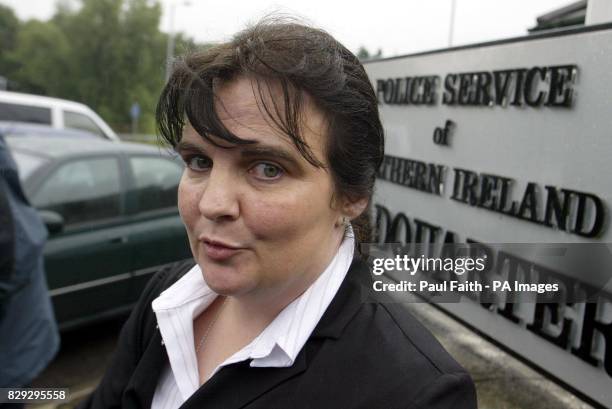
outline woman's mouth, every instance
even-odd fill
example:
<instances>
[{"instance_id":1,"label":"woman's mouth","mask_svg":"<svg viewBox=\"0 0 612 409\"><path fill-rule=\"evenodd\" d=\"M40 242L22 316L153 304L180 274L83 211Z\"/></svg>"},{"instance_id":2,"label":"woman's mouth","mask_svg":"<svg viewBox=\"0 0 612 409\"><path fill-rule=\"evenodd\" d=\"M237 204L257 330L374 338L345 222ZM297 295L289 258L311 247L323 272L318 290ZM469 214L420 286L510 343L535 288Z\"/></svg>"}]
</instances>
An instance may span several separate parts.
<instances>
[{"instance_id":1,"label":"woman's mouth","mask_svg":"<svg viewBox=\"0 0 612 409\"><path fill-rule=\"evenodd\" d=\"M221 261L226 260L238 253L243 248L225 243L220 241L208 239L209 238L203 238L199 240L203 245L205 254L209 258L216 261Z\"/></svg>"}]
</instances>

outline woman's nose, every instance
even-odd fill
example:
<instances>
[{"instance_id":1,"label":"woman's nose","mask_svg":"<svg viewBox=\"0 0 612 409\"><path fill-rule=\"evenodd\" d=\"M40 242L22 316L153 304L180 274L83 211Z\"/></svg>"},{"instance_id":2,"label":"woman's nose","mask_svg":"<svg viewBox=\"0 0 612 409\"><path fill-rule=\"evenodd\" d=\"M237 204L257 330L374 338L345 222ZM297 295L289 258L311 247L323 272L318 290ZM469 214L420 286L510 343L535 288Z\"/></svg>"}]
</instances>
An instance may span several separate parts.
<instances>
[{"instance_id":1,"label":"woman's nose","mask_svg":"<svg viewBox=\"0 0 612 409\"><path fill-rule=\"evenodd\" d=\"M213 167L204 185L202 194L199 203L199 209L201 214L208 219L213 221L232 220L238 218L239 214L238 191L239 183L234 179L230 170L226 169L221 169Z\"/></svg>"}]
</instances>

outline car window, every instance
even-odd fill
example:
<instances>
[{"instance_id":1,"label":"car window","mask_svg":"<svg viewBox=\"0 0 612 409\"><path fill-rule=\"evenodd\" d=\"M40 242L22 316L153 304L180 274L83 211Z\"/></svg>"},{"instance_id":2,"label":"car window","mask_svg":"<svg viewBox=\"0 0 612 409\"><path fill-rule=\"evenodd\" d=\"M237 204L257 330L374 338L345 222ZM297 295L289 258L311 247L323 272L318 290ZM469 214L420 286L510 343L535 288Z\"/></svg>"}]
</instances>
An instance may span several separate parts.
<instances>
[{"instance_id":1,"label":"car window","mask_svg":"<svg viewBox=\"0 0 612 409\"><path fill-rule=\"evenodd\" d=\"M46 160L40 157L20 152L14 151L12 153L18 168L19 174L19 178L23 181L29 177L32 173L46 162Z\"/></svg>"},{"instance_id":2,"label":"car window","mask_svg":"<svg viewBox=\"0 0 612 409\"><path fill-rule=\"evenodd\" d=\"M100 136L105 137L104 133L92 119L85 115L79 113L68 111L63 111L64 119L64 127L66 128L79 129L88 131Z\"/></svg>"},{"instance_id":3,"label":"car window","mask_svg":"<svg viewBox=\"0 0 612 409\"><path fill-rule=\"evenodd\" d=\"M0 102L0 121L11 121L35 123L51 125L51 110L48 108L17 104Z\"/></svg>"},{"instance_id":4,"label":"car window","mask_svg":"<svg viewBox=\"0 0 612 409\"><path fill-rule=\"evenodd\" d=\"M134 177L135 183L135 190L132 192L135 198L137 210L139 212L177 206L177 187L182 174L183 168L178 164L168 159L142 156L130 157L130 162Z\"/></svg>"},{"instance_id":5,"label":"car window","mask_svg":"<svg viewBox=\"0 0 612 409\"><path fill-rule=\"evenodd\" d=\"M42 186L34 195L32 202L36 208L41 209L55 211L64 217L65 226L73 225L79 223L95 221L120 216L120 178L118 162L115 158L100 158L74 161L65 164L52 173Z\"/></svg>"}]
</instances>

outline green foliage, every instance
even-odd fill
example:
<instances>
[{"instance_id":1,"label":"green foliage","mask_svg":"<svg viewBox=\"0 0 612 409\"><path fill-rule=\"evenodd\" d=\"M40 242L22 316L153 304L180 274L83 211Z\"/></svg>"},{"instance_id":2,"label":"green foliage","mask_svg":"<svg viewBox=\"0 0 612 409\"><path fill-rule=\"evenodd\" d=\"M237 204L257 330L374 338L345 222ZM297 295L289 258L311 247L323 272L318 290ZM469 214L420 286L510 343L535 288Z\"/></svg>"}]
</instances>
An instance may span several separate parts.
<instances>
[{"instance_id":1,"label":"green foliage","mask_svg":"<svg viewBox=\"0 0 612 409\"><path fill-rule=\"evenodd\" d=\"M130 106L136 101L141 107L140 132L154 132L154 112L156 101L164 82L167 35L159 31L161 7L158 1L144 0L80 0L80 7L72 9L69 2L59 2L54 16L50 21L44 22L32 20L21 25L9 8L0 5L0 41L2 45L0 59L0 74L9 78L14 90L48 95L83 102L95 110L120 133L130 130L131 119L129 115ZM176 52L199 47L191 39L179 34L176 40Z\"/></svg>"},{"instance_id":2,"label":"green foliage","mask_svg":"<svg viewBox=\"0 0 612 409\"><path fill-rule=\"evenodd\" d=\"M65 35L56 26L33 20L24 24L20 29L17 35L15 48L7 55L13 63L13 74L10 79L19 84L20 90L32 93L48 93L52 95L62 92L68 82L67 72L69 68L68 64L69 45Z\"/></svg>"},{"instance_id":3,"label":"green foliage","mask_svg":"<svg viewBox=\"0 0 612 409\"><path fill-rule=\"evenodd\" d=\"M19 26L19 21L12 10L8 7L0 4L0 50L10 50L14 49L17 31Z\"/></svg>"},{"instance_id":4,"label":"green foliage","mask_svg":"<svg viewBox=\"0 0 612 409\"><path fill-rule=\"evenodd\" d=\"M357 56L359 60L363 61L371 59L380 58L382 57L382 49L379 48L376 53L377 54L371 54L368 50L368 49L363 46L360 46L357 52L356 56Z\"/></svg>"},{"instance_id":5,"label":"green foliage","mask_svg":"<svg viewBox=\"0 0 612 409\"><path fill-rule=\"evenodd\" d=\"M19 27L19 21L12 10L8 7L0 4L0 75L6 75L6 73L14 69L14 64L9 55L15 48L17 34Z\"/></svg>"}]
</instances>

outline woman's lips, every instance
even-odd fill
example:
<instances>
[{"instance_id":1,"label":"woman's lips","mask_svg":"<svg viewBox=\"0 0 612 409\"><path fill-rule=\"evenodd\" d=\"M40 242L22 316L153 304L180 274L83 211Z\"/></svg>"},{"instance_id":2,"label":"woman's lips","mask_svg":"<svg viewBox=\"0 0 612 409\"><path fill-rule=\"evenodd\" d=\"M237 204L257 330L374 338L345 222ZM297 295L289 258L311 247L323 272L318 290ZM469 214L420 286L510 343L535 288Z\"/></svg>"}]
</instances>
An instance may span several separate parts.
<instances>
[{"instance_id":1,"label":"woman's lips","mask_svg":"<svg viewBox=\"0 0 612 409\"><path fill-rule=\"evenodd\" d=\"M242 250L243 248L226 244L221 242L207 239L200 239L201 242L204 248L204 251L207 257L213 260L217 261L221 261L226 260L233 256Z\"/></svg>"}]
</instances>

